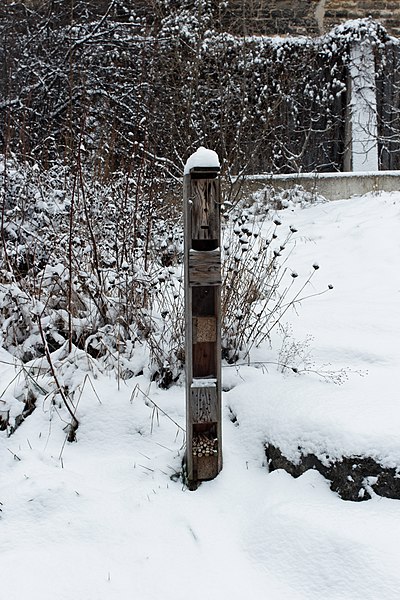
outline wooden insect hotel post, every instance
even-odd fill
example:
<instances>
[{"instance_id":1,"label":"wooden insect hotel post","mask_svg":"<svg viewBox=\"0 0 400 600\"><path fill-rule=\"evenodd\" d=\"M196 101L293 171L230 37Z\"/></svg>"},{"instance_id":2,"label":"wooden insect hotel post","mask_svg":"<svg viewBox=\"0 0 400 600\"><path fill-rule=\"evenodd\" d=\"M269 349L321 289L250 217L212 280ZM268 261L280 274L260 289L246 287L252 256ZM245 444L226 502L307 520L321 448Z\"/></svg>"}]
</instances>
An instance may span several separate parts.
<instances>
[{"instance_id":1,"label":"wooden insect hotel post","mask_svg":"<svg viewBox=\"0 0 400 600\"><path fill-rule=\"evenodd\" d=\"M214 152L201 148L188 161L185 168L184 183L185 269L185 318L186 412L186 436L187 440L186 459L187 478L189 486L196 487L198 482L213 479L222 469L221 426L221 264L220 239L220 190L218 157ZM211 166L202 166L208 159ZM202 160L195 160L198 153Z\"/></svg>"}]
</instances>

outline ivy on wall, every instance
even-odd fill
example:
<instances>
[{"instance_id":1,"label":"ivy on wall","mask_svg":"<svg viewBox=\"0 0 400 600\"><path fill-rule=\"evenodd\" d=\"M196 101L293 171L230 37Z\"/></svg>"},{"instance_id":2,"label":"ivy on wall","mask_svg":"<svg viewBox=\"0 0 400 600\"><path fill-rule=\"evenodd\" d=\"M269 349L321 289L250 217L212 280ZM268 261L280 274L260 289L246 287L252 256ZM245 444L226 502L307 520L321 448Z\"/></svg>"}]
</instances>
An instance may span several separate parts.
<instances>
[{"instance_id":1,"label":"ivy on wall","mask_svg":"<svg viewBox=\"0 0 400 600\"><path fill-rule=\"evenodd\" d=\"M399 153L399 44L379 25L367 19L348 23L319 38L298 38L240 37L222 32L213 2L159 2L151 14L144 14L139 3L117 2L94 5L81 0L70 13L66 2L58 0L57 20L49 10L22 9L22 4L11 3L0 14L0 33L5 41L0 50L0 61L3 66L0 76L1 150L50 167L59 157L68 162L79 153L81 161L103 179L118 170L130 172L146 161L148 176L180 177L187 156L200 145L212 147L218 152L228 175L261 172L331 171L342 169L345 141L349 46L367 38L376 52L381 165L395 169Z\"/></svg>"}]
</instances>

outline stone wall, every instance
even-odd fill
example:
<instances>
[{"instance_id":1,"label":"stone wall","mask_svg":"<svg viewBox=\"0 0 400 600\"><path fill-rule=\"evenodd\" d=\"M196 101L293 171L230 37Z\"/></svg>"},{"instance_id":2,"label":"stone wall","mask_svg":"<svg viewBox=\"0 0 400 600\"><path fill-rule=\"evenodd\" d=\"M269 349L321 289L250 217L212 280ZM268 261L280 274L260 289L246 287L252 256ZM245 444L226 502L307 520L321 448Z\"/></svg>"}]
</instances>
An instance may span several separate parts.
<instances>
[{"instance_id":1,"label":"stone wall","mask_svg":"<svg viewBox=\"0 0 400 600\"><path fill-rule=\"evenodd\" d=\"M247 34L282 35L319 35L329 30L336 25L351 19L365 18L370 16L383 24L389 34L400 37L400 0L229 0L223 18L224 29L240 35Z\"/></svg>"},{"instance_id":2,"label":"stone wall","mask_svg":"<svg viewBox=\"0 0 400 600\"><path fill-rule=\"evenodd\" d=\"M347 20L357 18L362 18L370 16L375 20L381 22L390 34L400 38L400 4L399 0L327 0L318 4L324 4L323 13L323 27L328 30L334 25Z\"/></svg>"},{"instance_id":3,"label":"stone wall","mask_svg":"<svg viewBox=\"0 0 400 600\"><path fill-rule=\"evenodd\" d=\"M223 30L240 35L258 34L267 35L301 35L316 36L330 30L333 26L351 19L365 18L370 16L375 20L381 22L389 34L400 37L400 0L226 0L211 0L215 12L219 17ZM128 0L126 4L131 6L138 14L152 17L163 14L162 3L152 0ZM108 4L108 0L85 0L85 3L99 14L105 11ZM49 0L21 0L21 3L36 9L48 9ZM176 8L182 5L195 6L195 0L169 0L170 8ZM5 5L19 5L12 0L2 0ZM67 0L63 0L62 5L67 5ZM79 2L75 10L79 11Z\"/></svg>"},{"instance_id":4,"label":"stone wall","mask_svg":"<svg viewBox=\"0 0 400 600\"><path fill-rule=\"evenodd\" d=\"M230 0L223 18L223 28L233 33L241 35L259 34L264 35L283 35L287 34L294 35L319 35L319 30L315 12L319 0Z\"/></svg>"}]
</instances>

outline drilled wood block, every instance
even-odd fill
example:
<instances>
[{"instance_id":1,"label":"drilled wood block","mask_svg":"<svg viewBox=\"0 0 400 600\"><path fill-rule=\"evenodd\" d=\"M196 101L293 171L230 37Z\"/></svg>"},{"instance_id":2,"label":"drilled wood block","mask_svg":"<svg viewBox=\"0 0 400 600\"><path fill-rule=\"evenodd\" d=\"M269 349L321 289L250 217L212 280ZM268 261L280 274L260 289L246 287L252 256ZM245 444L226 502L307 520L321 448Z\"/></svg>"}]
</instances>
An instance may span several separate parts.
<instances>
[{"instance_id":1,"label":"drilled wood block","mask_svg":"<svg viewBox=\"0 0 400 600\"><path fill-rule=\"evenodd\" d=\"M210 286L221 285L221 257L219 249L207 251L199 251L190 249L189 254L189 286Z\"/></svg>"},{"instance_id":2,"label":"drilled wood block","mask_svg":"<svg viewBox=\"0 0 400 600\"><path fill-rule=\"evenodd\" d=\"M215 342L217 338L217 330L216 317L193 317L193 343L211 342Z\"/></svg>"},{"instance_id":3,"label":"drilled wood block","mask_svg":"<svg viewBox=\"0 0 400 600\"><path fill-rule=\"evenodd\" d=\"M194 382L191 388L191 403L192 423L209 423L216 422L218 419L217 394L216 385L214 384L209 387L195 387L196 383Z\"/></svg>"}]
</instances>

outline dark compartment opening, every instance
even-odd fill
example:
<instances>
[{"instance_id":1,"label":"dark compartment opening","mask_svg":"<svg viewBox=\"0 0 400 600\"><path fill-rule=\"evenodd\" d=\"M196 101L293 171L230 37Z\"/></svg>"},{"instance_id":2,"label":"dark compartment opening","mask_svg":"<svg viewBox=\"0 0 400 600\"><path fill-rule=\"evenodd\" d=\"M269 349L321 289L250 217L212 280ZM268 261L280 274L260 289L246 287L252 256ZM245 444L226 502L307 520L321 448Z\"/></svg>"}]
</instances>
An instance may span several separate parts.
<instances>
[{"instance_id":1,"label":"dark compartment opening","mask_svg":"<svg viewBox=\"0 0 400 600\"><path fill-rule=\"evenodd\" d=\"M192 248L193 250L202 251L209 251L217 249L219 244L217 239L204 239L200 240L196 239L192 239Z\"/></svg>"}]
</instances>

